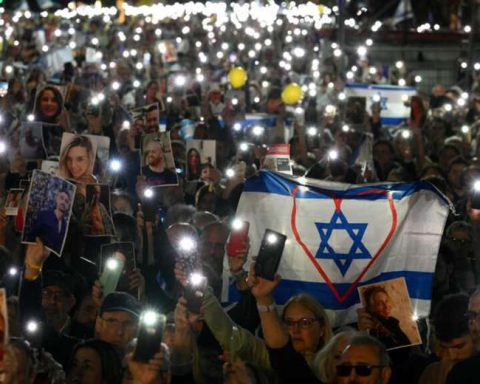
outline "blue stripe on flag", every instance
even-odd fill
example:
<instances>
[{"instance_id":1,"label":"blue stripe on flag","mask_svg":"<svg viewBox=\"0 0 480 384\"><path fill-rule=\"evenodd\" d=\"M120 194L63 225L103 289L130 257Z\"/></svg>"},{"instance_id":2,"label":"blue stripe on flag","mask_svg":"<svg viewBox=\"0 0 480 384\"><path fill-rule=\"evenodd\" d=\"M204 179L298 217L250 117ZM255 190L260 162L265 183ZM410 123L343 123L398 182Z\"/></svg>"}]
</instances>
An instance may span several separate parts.
<instances>
[{"instance_id":1,"label":"blue stripe on flag","mask_svg":"<svg viewBox=\"0 0 480 384\"><path fill-rule=\"evenodd\" d=\"M319 299L321 297L320 301L324 308L331 310L344 310L360 302L358 291L355 289L349 297L342 303L338 302L330 290L326 283L309 282L289 280L281 280L275 291L274 296L277 304L283 305L292 296L302 293L307 293ZM394 271L392 272L385 272L370 280L360 283L359 286L375 283L396 278L404 277L406 282L410 298L417 299L430 300L433 276L433 273L408 271ZM234 285L229 285L229 301L234 302L239 300L239 295ZM350 286L349 282L346 284L334 284L339 292L345 292Z\"/></svg>"},{"instance_id":2,"label":"blue stripe on flag","mask_svg":"<svg viewBox=\"0 0 480 384\"><path fill-rule=\"evenodd\" d=\"M306 199L330 199L334 196L344 199L355 199L360 198L359 193L362 200L378 200L387 199L387 195L378 194L378 190L392 193L392 198L396 200L400 200L422 190L427 190L435 193L440 197L448 204L446 199L431 183L423 181L418 182L363 185L359 186L353 185L348 190L337 191L329 189L308 185L306 190L298 190L296 197ZM291 179L279 174L267 171L261 171L259 175L248 178L244 187L244 192L258 192L269 193L286 196L291 196L291 191L297 186L303 185L295 179Z\"/></svg>"},{"instance_id":3,"label":"blue stripe on flag","mask_svg":"<svg viewBox=\"0 0 480 384\"><path fill-rule=\"evenodd\" d=\"M383 125L395 126L403 123L407 120L406 116L405 118L400 117L398 118L393 118L381 117L381 121Z\"/></svg>"},{"instance_id":4,"label":"blue stripe on flag","mask_svg":"<svg viewBox=\"0 0 480 384\"><path fill-rule=\"evenodd\" d=\"M347 83L344 88L359 89L369 89L383 91L407 91L416 92L416 88L412 87L404 87L393 85L377 85L373 84L357 83Z\"/></svg>"}]
</instances>

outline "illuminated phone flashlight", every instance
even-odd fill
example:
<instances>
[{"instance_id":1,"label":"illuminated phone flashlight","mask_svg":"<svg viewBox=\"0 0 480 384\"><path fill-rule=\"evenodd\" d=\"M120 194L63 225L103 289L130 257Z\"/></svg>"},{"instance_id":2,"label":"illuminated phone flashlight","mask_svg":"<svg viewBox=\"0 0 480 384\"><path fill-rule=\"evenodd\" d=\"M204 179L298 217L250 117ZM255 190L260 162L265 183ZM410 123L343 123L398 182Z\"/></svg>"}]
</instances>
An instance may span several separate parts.
<instances>
[{"instance_id":1,"label":"illuminated phone flashlight","mask_svg":"<svg viewBox=\"0 0 480 384\"><path fill-rule=\"evenodd\" d=\"M463 98L459 98L457 101L457 105L460 107L464 107L466 104L466 100Z\"/></svg>"},{"instance_id":2,"label":"illuminated phone flashlight","mask_svg":"<svg viewBox=\"0 0 480 384\"><path fill-rule=\"evenodd\" d=\"M175 86L180 87L181 87L185 86L186 82L186 77L182 75L177 75L175 78L174 82Z\"/></svg>"},{"instance_id":3,"label":"illuminated phone flashlight","mask_svg":"<svg viewBox=\"0 0 480 384\"><path fill-rule=\"evenodd\" d=\"M13 72L13 67L11 65L7 65L5 68L5 73L8 74L12 74Z\"/></svg>"},{"instance_id":4,"label":"illuminated phone flashlight","mask_svg":"<svg viewBox=\"0 0 480 384\"><path fill-rule=\"evenodd\" d=\"M406 129L404 129L403 131L402 129L401 135L403 139L409 139L411 137L411 133L410 130Z\"/></svg>"},{"instance_id":5,"label":"illuminated phone flashlight","mask_svg":"<svg viewBox=\"0 0 480 384\"><path fill-rule=\"evenodd\" d=\"M480 180L476 180L473 185L473 190L478 193L479 191L480 193Z\"/></svg>"},{"instance_id":6,"label":"illuminated phone flashlight","mask_svg":"<svg viewBox=\"0 0 480 384\"><path fill-rule=\"evenodd\" d=\"M375 94L374 96L373 94L372 100L377 103L381 101L381 96L379 94Z\"/></svg>"},{"instance_id":7,"label":"illuminated phone flashlight","mask_svg":"<svg viewBox=\"0 0 480 384\"><path fill-rule=\"evenodd\" d=\"M241 130L242 126L241 124L237 122L237 124L236 122L233 126L233 129L238 132L239 131Z\"/></svg>"},{"instance_id":8,"label":"illuminated phone flashlight","mask_svg":"<svg viewBox=\"0 0 480 384\"><path fill-rule=\"evenodd\" d=\"M195 242L193 238L186 236L182 238L181 238L178 244L179 245L179 249L185 252L191 252L195 249L196 245L196 240Z\"/></svg>"},{"instance_id":9,"label":"illuminated phone flashlight","mask_svg":"<svg viewBox=\"0 0 480 384\"><path fill-rule=\"evenodd\" d=\"M32 114L30 114L27 116L27 120L30 122L33 122L35 118L36 117Z\"/></svg>"},{"instance_id":10,"label":"illuminated phone flashlight","mask_svg":"<svg viewBox=\"0 0 480 384\"><path fill-rule=\"evenodd\" d=\"M192 286L200 286L205 280L206 279L205 276L198 272L192 272L189 277L189 281Z\"/></svg>"},{"instance_id":11,"label":"illuminated phone flashlight","mask_svg":"<svg viewBox=\"0 0 480 384\"><path fill-rule=\"evenodd\" d=\"M18 273L18 268L16 267L10 267L8 271L8 274L11 276L16 276Z\"/></svg>"},{"instance_id":12,"label":"illuminated phone flashlight","mask_svg":"<svg viewBox=\"0 0 480 384\"><path fill-rule=\"evenodd\" d=\"M341 102L342 101L346 100L346 96L345 92L341 92L338 94L338 98Z\"/></svg>"},{"instance_id":13,"label":"illuminated phone flashlight","mask_svg":"<svg viewBox=\"0 0 480 384\"><path fill-rule=\"evenodd\" d=\"M239 144L239 147L240 151L245 152L247 152L249 148L248 143L243 142Z\"/></svg>"},{"instance_id":14,"label":"illuminated phone flashlight","mask_svg":"<svg viewBox=\"0 0 480 384\"><path fill-rule=\"evenodd\" d=\"M30 334L35 334L39 329L39 324L38 322L34 320L31 320L26 323L26 331Z\"/></svg>"},{"instance_id":15,"label":"illuminated phone flashlight","mask_svg":"<svg viewBox=\"0 0 480 384\"><path fill-rule=\"evenodd\" d=\"M7 143L2 140L0 140L0 154L2 154L6 152L7 148Z\"/></svg>"},{"instance_id":16,"label":"illuminated phone flashlight","mask_svg":"<svg viewBox=\"0 0 480 384\"><path fill-rule=\"evenodd\" d=\"M135 88L139 88L141 86L141 82L137 79L133 81L133 87Z\"/></svg>"},{"instance_id":17,"label":"illuminated phone flashlight","mask_svg":"<svg viewBox=\"0 0 480 384\"><path fill-rule=\"evenodd\" d=\"M128 120L124 120L122 123L122 129L130 129L131 125L130 121Z\"/></svg>"},{"instance_id":18,"label":"illuminated phone flashlight","mask_svg":"<svg viewBox=\"0 0 480 384\"><path fill-rule=\"evenodd\" d=\"M115 82L112 82L111 86L112 90L116 91L120 89L121 84L117 81L113 81Z\"/></svg>"},{"instance_id":19,"label":"illuminated phone flashlight","mask_svg":"<svg viewBox=\"0 0 480 384\"><path fill-rule=\"evenodd\" d=\"M264 131L264 127L257 125L252 128L252 134L257 137L263 135Z\"/></svg>"},{"instance_id":20,"label":"illuminated phone flashlight","mask_svg":"<svg viewBox=\"0 0 480 384\"><path fill-rule=\"evenodd\" d=\"M228 168L225 172L225 173L228 179L229 178L233 178L235 175L235 170L234 172L233 168Z\"/></svg>"},{"instance_id":21,"label":"illuminated phone flashlight","mask_svg":"<svg viewBox=\"0 0 480 384\"><path fill-rule=\"evenodd\" d=\"M443 105L443 109L447 112L451 112L453 108L451 104L448 103Z\"/></svg>"},{"instance_id":22,"label":"illuminated phone flashlight","mask_svg":"<svg viewBox=\"0 0 480 384\"><path fill-rule=\"evenodd\" d=\"M312 136L313 136L317 135L318 131L316 127L309 127L307 130L307 135Z\"/></svg>"},{"instance_id":23,"label":"illuminated phone flashlight","mask_svg":"<svg viewBox=\"0 0 480 384\"><path fill-rule=\"evenodd\" d=\"M114 257L111 257L106 260L106 264L105 265L108 270L113 271L117 270L119 268L120 264L118 259Z\"/></svg>"},{"instance_id":24,"label":"illuminated phone flashlight","mask_svg":"<svg viewBox=\"0 0 480 384\"><path fill-rule=\"evenodd\" d=\"M238 219L234 219L232 223L232 229L236 231L238 231L242 229L244 225L244 222Z\"/></svg>"},{"instance_id":25,"label":"illuminated phone flashlight","mask_svg":"<svg viewBox=\"0 0 480 384\"><path fill-rule=\"evenodd\" d=\"M97 106L98 105L100 101L98 97L99 96L94 96L90 99L90 103L95 106Z\"/></svg>"},{"instance_id":26,"label":"illuminated phone flashlight","mask_svg":"<svg viewBox=\"0 0 480 384\"><path fill-rule=\"evenodd\" d=\"M275 244L277 242L278 238L274 233L269 233L266 239L268 244Z\"/></svg>"},{"instance_id":27,"label":"illuminated phone flashlight","mask_svg":"<svg viewBox=\"0 0 480 384\"><path fill-rule=\"evenodd\" d=\"M416 75L414 79L415 82L417 83L421 83L423 79L422 80L422 76L418 75Z\"/></svg>"},{"instance_id":28,"label":"illuminated phone flashlight","mask_svg":"<svg viewBox=\"0 0 480 384\"><path fill-rule=\"evenodd\" d=\"M143 193L144 197L149 199L153 197L154 196L154 192L152 188L146 188Z\"/></svg>"},{"instance_id":29,"label":"illuminated phone flashlight","mask_svg":"<svg viewBox=\"0 0 480 384\"><path fill-rule=\"evenodd\" d=\"M111 159L109 165L110 170L114 172L118 172L120 171L122 167L122 163L120 160L116 159Z\"/></svg>"},{"instance_id":30,"label":"illuminated phone flashlight","mask_svg":"<svg viewBox=\"0 0 480 384\"><path fill-rule=\"evenodd\" d=\"M470 129L468 125L463 125L461 128L461 132L464 134L468 134L470 131Z\"/></svg>"},{"instance_id":31,"label":"illuminated phone flashlight","mask_svg":"<svg viewBox=\"0 0 480 384\"><path fill-rule=\"evenodd\" d=\"M256 104L260 103L260 99L261 101L260 97L257 96L253 99L254 103L258 103Z\"/></svg>"},{"instance_id":32,"label":"illuminated phone flashlight","mask_svg":"<svg viewBox=\"0 0 480 384\"><path fill-rule=\"evenodd\" d=\"M333 105L328 105L325 107L325 111L326 113L332 115L330 114L335 114L336 110L336 107Z\"/></svg>"},{"instance_id":33,"label":"illuminated phone flashlight","mask_svg":"<svg viewBox=\"0 0 480 384\"><path fill-rule=\"evenodd\" d=\"M357 48L357 52L358 56L363 57L365 57L366 56L368 51L366 47L364 46L360 46Z\"/></svg>"},{"instance_id":34,"label":"illuminated phone flashlight","mask_svg":"<svg viewBox=\"0 0 480 384\"><path fill-rule=\"evenodd\" d=\"M339 155L337 150L333 149L328 151L328 156L329 160L334 160L338 159Z\"/></svg>"},{"instance_id":35,"label":"illuminated phone flashlight","mask_svg":"<svg viewBox=\"0 0 480 384\"><path fill-rule=\"evenodd\" d=\"M232 105L235 106L239 104L239 102L238 98L233 98L231 101Z\"/></svg>"}]
</instances>

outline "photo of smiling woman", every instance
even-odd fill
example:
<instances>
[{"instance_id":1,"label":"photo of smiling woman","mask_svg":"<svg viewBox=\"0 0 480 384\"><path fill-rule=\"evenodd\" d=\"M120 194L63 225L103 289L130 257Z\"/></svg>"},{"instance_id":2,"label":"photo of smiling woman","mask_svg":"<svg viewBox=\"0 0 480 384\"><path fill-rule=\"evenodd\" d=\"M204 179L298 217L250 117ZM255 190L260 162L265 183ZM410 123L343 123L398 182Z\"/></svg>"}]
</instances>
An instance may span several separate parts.
<instances>
[{"instance_id":1,"label":"photo of smiling woman","mask_svg":"<svg viewBox=\"0 0 480 384\"><path fill-rule=\"evenodd\" d=\"M71 179L80 183L95 183L96 179L93 175L93 171L97 148L95 143L86 136L76 135L69 133L64 133L62 139L58 176L62 177L66 179Z\"/></svg>"},{"instance_id":2,"label":"photo of smiling woman","mask_svg":"<svg viewBox=\"0 0 480 384\"><path fill-rule=\"evenodd\" d=\"M34 111L35 121L38 121L48 123L57 124L63 109L63 98L61 93L56 87L52 86L46 86L39 91L38 90L35 100L35 106Z\"/></svg>"}]
</instances>

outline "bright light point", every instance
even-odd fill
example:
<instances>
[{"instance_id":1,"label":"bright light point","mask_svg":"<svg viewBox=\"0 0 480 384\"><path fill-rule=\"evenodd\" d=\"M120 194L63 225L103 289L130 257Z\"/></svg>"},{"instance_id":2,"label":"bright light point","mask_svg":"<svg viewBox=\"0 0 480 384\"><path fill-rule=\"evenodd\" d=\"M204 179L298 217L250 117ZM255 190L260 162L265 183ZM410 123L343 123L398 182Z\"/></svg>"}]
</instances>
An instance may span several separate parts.
<instances>
[{"instance_id":1,"label":"bright light point","mask_svg":"<svg viewBox=\"0 0 480 384\"><path fill-rule=\"evenodd\" d=\"M377 71L376 67L370 67L369 69L369 73L370 75L374 75L378 72Z\"/></svg>"},{"instance_id":2,"label":"bright light point","mask_svg":"<svg viewBox=\"0 0 480 384\"><path fill-rule=\"evenodd\" d=\"M270 244L275 244L277 241L277 236L275 234L271 233L269 234L268 234L267 238L267 242Z\"/></svg>"},{"instance_id":3,"label":"bright light point","mask_svg":"<svg viewBox=\"0 0 480 384\"><path fill-rule=\"evenodd\" d=\"M336 48L333 52L333 55L336 57L340 57L342 55L342 51L341 50L337 48L337 50Z\"/></svg>"},{"instance_id":4,"label":"bright light point","mask_svg":"<svg viewBox=\"0 0 480 384\"><path fill-rule=\"evenodd\" d=\"M202 274L197 272L194 272L190 274L189 279L190 283L194 286L199 286L205 279L205 278Z\"/></svg>"},{"instance_id":5,"label":"bright light point","mask_svg":"<svg viewBox=\"0 0 480 384\"><path fill-rule=\"evenodd\" d=\"M169 96L166 98L166 102L168 103L171 103L173 100L171 96Z\"/></svg>"},{"instance_id":6,"label":"bright light point","mask_svg":"<svg viewBox=\"0 0 480 384\"><path fill-rule=\"evenodd\" d=\"M119 90L121 85L120 84L118 81L114 81L113 83L112 81L111 88L115 91Z\"/></svg>"},{"instance_id":7,"label":"bright light point","mask_svg":"<svg viewBox=\"0 0 480 384\"><path fill-rule=\"evenodd\" d=\"M261 136L264 132L264 127L260 126L257 125L252 128L252 134L255 136Z\"/></svg>"},{"instance_id":8,"label":"bright light point","mask_svg":"<svg viewBox=\"0 0 480 384\"><path fill-rule=\"evenodd\" d=\"M335 106L333 105L327 105L325 108L325 112L328 114L334 114L336 110Z\"/></svg>"},{"instance_id":9,"label":"bright light point","mask_svg":"<svg viewBox=\"0 0 480 384\"><path fill-rule=\"evenodd\" d=\"M134 88L139 88L141 84L139 80L134 80L133 83Z\"/></svg>"},{"instance_id":10,"label":"bright light point","mask_svg":"<svg viewBox=\"0 0 480 384\"><path fill-rule=\"evenodd\" d=\"M6 74L10 74L13 73L13 67L11 65L7 65L5 68L5 72Z\"/></svg>"},{"instance_id":11,"label":"bright light point","mask_svg":"<svg viewBox=\"0 0 480 384\"><path fill-rule=\"evenodd\" d=\"M402 100L405 104L406 101L407 103L409 99L409 96L405 94L403 95L402 96Z\"/></svg>"},{"instance_id":12,"label":"bright light point","mask_svg":"<svg viewBox=\"0 0 480 384\"><path fill-rule=\"evenodd\" d=\"M34 121L35 117L33 114L30 114L27 116L27 120L31 122Z\"/></svg>"},{"instance_id":13,"label":"bright light point","mask_svg":"<svg viewBox=\"0 0 480 384\"><path fill-rule=\"evenodd\" d=\"M346 98L346 94L344 92L340 92L338 96L338 98L340 101L344 101Z\"/></svg>"},{"instance_id":14,"label":"bright light point","mask_svg":"<svg viewBox=\"0 0 480 384\"><path fill-rule=\"evenodd\" d=\"M98 38L94 37L93 39L92 37L91 43L94 45L98 45L99 42Z\"/></svg>"},{"instance_id":15,"label":"bright light point","mask_svg":"<svg viewBox=\"0 0 480 384\"><path fill-rule=\"evenodd\" d=\"M237 231L242 229L244 225L244 222L238 219L234 219L232 223L232 229Z\"/></svg>"},{"instance_id":16,"label":"bright light point","mask_svg":"<svg viewBox=\"0 0 480 384\"><path fill-rule=\"evenodd\" d=\"M396 68L399 69L403 68L404 66L404 65L403 61L397 61L395 64Z\"/></svg>"},{"instance_id":17,"label":"bright light point","mask_svg":"<svg viewBox=\"0 0 480 384\"><path fill-rule=\"evenodd\" d=\"M346 124L342 126L342 131L344 132L348 132L350 131L350 127Z\"/></svg>"},{"instance_id":18,"label":"bright light point","mask_svg":"<svg viewBox=\"0 0 480 384\"><path fill-rule=\"evenodd\" d=\"M480 62L479 64L478 62L474 64L474 68L477 72L478 71L480 70Z\"/></svg>"},{"instance_id":19,"label":"bright light point","mask_svg":"<svg viewBox=\"0 0 480 384\"><path fill-rule=\"evenodd\" d=\"M470 98L469 97L469 96L468 92L463 92L462 91L461 98L466 99Z\"/></svg>"},{"instance_id":20,"label":"bright light point","mask_svg":"<svg viewBox=\"0 0 480 384\"><path fill-rule=\"evenodd\" d=\"M178 87L183 87L186 83L186 77L181 75L177 75L175 79L175 85Z\"/></svg>"},{"instance_id":21,"label":"bright light point","mask_svg":"<svg viewBox=\"0 0 480 384\"><path fill-rule=\"evenodd\" d=\"M328 156L330 160L334 160L338 159L338 151L336 150L331 150L328 152Z\"/></svg>"},{"instance_id":22,"label":"bright light point","mask_svg":"<svg viewBox=\"0 0 480 384\"><path fill-rule=\"evenodd\" d=\"M412 321L415 321L416 322L419 318L417 314L418 313L413 313L412 317Z\"/></svg>"},{"instance_id":23,"label":"bright light point","mask_svg":"<svg viewBox=\"0 0 480 384\"><path fill-rule=\"evenodd\" d=\"M377 103L381 101L381 96L378 94L374 94L372 98L373 102Z\"/></svg>"},{"instance_id":24,"label":"bright light point","mask_svg":"<svg viewBox=\"0 0 480 384\"><path fill-rule=\"evenodd\" d=\"M444 110L448 112L452 111L453 108L451 104L444 104L443 109L444 107Z\"/></svg>"},{"instance_id":25,"label":"bright light point","mask_svg":"<svg viewBox=\"0 0 480 384\"><path fill-rule=\"evenodd\" d=\"M373 44L373 40L371 39L367 39L365 43L367 47L368 46L372 46Z\"/></svg>"},{"instance_id":26,"label":"bright light point","mask_svg":"<svg viewBox=\"0 0 480 384\"><path fill-rule=\"evenodd\" d=\"M292 52L294 56L296 56L298 58L303 58L305 56L306 52L304 48L300 47L295 47Z\"/></svg>"},{"instance_id":27,"label":"bright light point","mask_svg":"<svg viewBox=\"0 0 480 384\"><path fill-rule=\"evenodd\" d=\"M480 180L476 180L473 185L473 189L477 192L479 192L480 190Z\"/></svg>"},{"instance_id":28,"label":"bright light point","mask_svg":"<svg viewBox=\"0 0 480 384\"><path fill-rule=\"evenodd\" d=\"M153 189L149 188L146 188L143 193L145 198L152 198L154 194Z\"/></svg>"},{"instance_id":29,"label":"bright light point","mask_svg":"<svg viewBox=\"0 0 480 384\"><path fill-rule=\"evenodd\" d=\"M260 97L256 96L253 100L255 104L256 103L260 103Z\"/></svg>"},{"instance_id":30,"label":"bright light point","mask_svg":"<svg viewBox=\"0 0 480 384\"><path fill-rule=\"evenodd\" d=\"M150 326L151 327L158 323L157 322L159 317L159 314L154 311L150 310L146 310L148 311L143 312L141 316L141 320L146 326Z\"/></svg>"},{"instance_id":31,"label":"bright light point","mask_svg":"<svg viewBox=\"0 0 480 384\"><path fill-rule=\"evenodd\" d=\"M408 130L403 130L401 134L402 138L405 139L409 139L411 136L411 132Z\"/></svg>"},{"instance_id":32,"label":"bright light point","mask_svg":"<svg viewBox=\"0 0 480 384\"><path fill-rule=\"evenodd\" d=\"M315 136L316 135L318 131L317 132L317 128L313 127L309 127L307 130L307 135L311 136Z\"/></svg>"},{"instance_id":33,"label":"bright light point","mask_svg":"<svg viewBox=\"0 0 480 384\"><path fill-rule=\"evenodd\" d=\"M350 71L349 70L346 74L347 79L352 80L354 77L354 73Z\"/></svg>"},{"instance_id":34,"label":"bright light point","mask_svg":"<svg viewBox=\"0 0 480 384\"><path fill-rule=\"evenodd\" d=\"M109 166L110 168L113 172L117 172L121 170L122 166L122 162L116 159L112 159Z\"/></svg>"},{"instance_id":35,"label":"bright light point","mask_svg":"<svg viewBox=\"0 0 480 384\"><path fill-rule=\"evenodd\" d=\"M26 326L26 330L30 333L34 333L38 331L39 326L37 322L32 320L33 321L29 321Z\"/></svg>"},{"instance_id":36,"label":"bright light point","mask_svg":"<svg viewBox=\"0 0 480 384\"><path fill-rule=\"evenodd\" d=\"M468 63L466 62L462 62L460 65L460 66L462 69L466 69L468 67Z\"/></svg>"},{"instance_id":37,"label":"bright light point","mask_svg":"<svg viewBox=\"0 0 480 384\"><path fill-rule=\"evenodd\" d=\"M48 52L49 51L49 47L46 45L45 44L42 48L43 53L44 52Z\"/></svg>"},{"instance_id":38,"label":"bright light point","mask_svg":"<svg viewBox=\"0 0 480 384\"><path fill-rule=\"evenodd\" d=\"M239 148L240 150L244 152L248 151L249 147L247 143L240 143Z\"/></svg>"},{"instance_id":39,"label":"bright light point","mask_svg":"<svg viewBox=\"0 0 480 384\"><path fill-rule=\"evenodd\" d=\"M225 172L225 173L228 179L229 178L233 178L235 176L235 172L232 168L228 168Z\"/></svg>"},{"instance_id":40,"label":"bright light point","mask_svg":"<svg viewBox=\"0 0 480 384\"><path fill-rule=\"evenodd\" d=\"M239 131L240 131L242 127L240 123L236 122L238 123L236 123L233 125L233 129L238 132Z\"/></svg>"},{"instance_id":41,"label":"bright light point","mask_svg":"<svg viewBox=\"0 0 480 384\"><path fill-rule=\"evenodd\" d=\"M398 80L398 85L401 86L405 86L406 84L406 80L402 78Z\"/></svg>"},{"instance_id":42,"label":"bright light point","mask_svg":"<svg viewBox=\"0 0 480 384\"><path fill-rule=\"evenodd\" d=\"M179 247L181 250L186 252L190 252L194 250L196 246L196 242L190 237L183 237L179 242Z\"/></svg>"},{"instance_id":43,"label":"bright light point","mask_svg":"<svg viewBox=\"0 0 480 384\"><path fill-rule=\"evenodd\" d=\"M359 46L357 49L357 54L362 57L366 55L367 53L367 48L364 46Z\"/></svg>"},{"instance_id":44,"label":"bright light point","mask_svg":"<svg viewBox=\"0 0 480 384\"><path fill-rule=\"evenodd\" d=\"M459 98L457 101L457 105L461 107L464 107L466 104L466 99L462 98Z\"/></svg>"},{"instance_id":45,"label":"bright light point","mask_svg":"<svg viewBox=\"0 0 480 384\"><path fill-rule=\"evenodd\" d=\"M463 125L461 128L461 132L465 134L468 134L470 130L469 126L467 125Z\"/></svg>"},{"instance_id":46,"label":"bright light point","mask_svg":"<svg viewBox=\"0 0 480 384\"><path fill-rule=\"evenodd\" d=\"M8 272L10 276L16 276L18 272L18 269L16 267L13 267L9 268Z\"/></svg>"},{"instance_id":47,"label":"bright light point","mask_svg":"<svg viewBox=\"0 0 480 384\"><path fill-rule=\"evenodd\" d=\"M71 49L75 49L76 47L76 43L74 41L70 41L72 42L69 42L69 46Z\"/></svg>"},{"instance_id":48,"label":"bright light point","mask_svg":"<svg viewBox=\"0 0 480 384\"><path fill-rule=\"evenodd\" d=\"M118 269L119 265L119 260L114 257L110 257L112 258L107 259L106 264L106 268L112 271Z\"/></svg>"},{"instance_id":49,"label":"bright light point","mask_svg":"<svg viewBox=\"0 0 480 384\"><path fill-rule=\"evenodd\" d=\"M464 32L466 33L470 33L472 30L471 26L467 25L464 27Z\"/></svg>"},{"instance_id":50,"label":"bright light point","mask_svg":"<svg viewBox=\"0 0 480 384\"><path fill-rule=\"evenodd\" d=\"M416 83L418 83L422 82L422 77L420 75L416 75L414 79Z\"/></svg>"},{"instance_id":51,"label":"bright light point","mask_svg":"<svg viewBox=\"0 0 480 384\"><path fill-rule=\"evenodd\" d=\"M231 101L232 105L233 105L235 106L239 104L239 100L237 98L233 98Z\"/></svg>"}]
</instances>

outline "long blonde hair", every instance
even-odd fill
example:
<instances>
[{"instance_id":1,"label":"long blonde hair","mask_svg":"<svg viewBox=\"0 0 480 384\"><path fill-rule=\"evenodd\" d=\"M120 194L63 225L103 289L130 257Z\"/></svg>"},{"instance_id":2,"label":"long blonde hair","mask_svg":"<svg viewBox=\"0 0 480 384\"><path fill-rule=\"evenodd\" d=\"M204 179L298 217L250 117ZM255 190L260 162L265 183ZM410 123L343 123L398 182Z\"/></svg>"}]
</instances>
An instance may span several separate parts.
<instances>
[{"instance_id":1,"label":"long blonde hair","mask_svg":"<svg viewBox=\"0 0 480 384\"><path fill-rule=\"evenodd\" d=\"M75 147L82 147L86 149L88 155L89 161L89 168L91 169L93 164L95 160L95 156L92 143L88 137L80 135L77 135L64 147L61 153L59 163L59 174L67 178L73 178L68 168L67 164L67 160L68 154L71 149Z\"/></svg>"}]
</instances>

